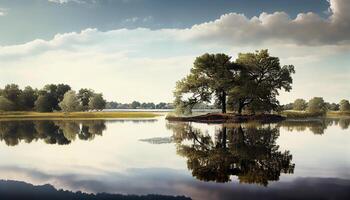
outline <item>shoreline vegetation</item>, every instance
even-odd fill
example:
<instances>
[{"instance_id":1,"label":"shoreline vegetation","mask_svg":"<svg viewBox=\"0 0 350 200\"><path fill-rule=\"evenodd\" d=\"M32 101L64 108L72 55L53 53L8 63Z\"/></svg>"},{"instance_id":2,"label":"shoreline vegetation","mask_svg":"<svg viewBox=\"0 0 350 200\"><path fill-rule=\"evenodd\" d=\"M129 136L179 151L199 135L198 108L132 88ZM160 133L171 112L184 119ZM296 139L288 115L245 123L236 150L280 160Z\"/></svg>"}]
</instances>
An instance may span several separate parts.
<instances>
[{"instance_id":1,"label":"shoreline vegetation","mask_svg":"<svg viewBox=\"0 0 350 200\"><path fill-rule=\"evenodd\" d=\"M268 123L279 122L285 120L286 118L280 115L272 114L265 114L243 115L231 113L210 113L206 114L200 115L195 116L183 117L167 115L166 119L171 122L191 122L206 123L210 124L211 123L215 124L216 123L241 123L250 122L255 121L253 122Z\"/></svg>"},{"instance_id":2,"label":"shoreline vegetation","mask_svg":"<svg viewBox=\"0 0 350 200\"><path fill-rule=\"evenodd\" d=\"M132 118L153 118L161 115L160 113L150 112L26 112L16 111L14 112L0 112L0 120L13 119L111 119Z\"/></svg>"}]
</instances>

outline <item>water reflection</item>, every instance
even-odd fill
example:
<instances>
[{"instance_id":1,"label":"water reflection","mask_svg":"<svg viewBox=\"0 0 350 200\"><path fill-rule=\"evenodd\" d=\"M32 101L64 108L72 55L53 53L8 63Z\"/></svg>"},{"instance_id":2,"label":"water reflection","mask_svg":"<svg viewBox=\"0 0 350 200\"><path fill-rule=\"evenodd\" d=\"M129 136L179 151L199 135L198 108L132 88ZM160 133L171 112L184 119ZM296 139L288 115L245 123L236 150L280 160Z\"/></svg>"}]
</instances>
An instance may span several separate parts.
<instances>
[{"instance_id":1,"label":"water reflection","mask_svg":"<svg viewBox=\"0 0 350 200\"><path fill-rule=\"evenodd\" d=\"M213 136L203 131L199 128L193 127L191 123L170 123L166 126L173 131L173 139L176 144L178 154L187 158L187 168L192 171L192 175L198 179L204 181L227 182L231 181L230 176L234 175L238 177L240 183L253 183L266 186L269 181L275 181L279 179L281 173L293 173L295 165L291 163L292 159L292 155L287 151L281 152L276 144L276 140L279 136L279 129L268 126L243 126L239 124L230 126L224 125L215 130L215 134Z\"/></svg>"},{"instance_id":2,"label":"water reflection","mask_svg":"<svg viewBox=\"0 0 350 200\"><path fill-rule=\"evenodd\" d=\"M7 145L12 146L18 145L22 141L29 143L33 141L42 140L48 144L53 144L64 145L70 143L78 138L82 140L92 140L97 135L102 135L106 127L105 122L100 120L90 120L88 121L0 121L0 141L4 141Z\"/></svg>"},{"instance_id":3,"label":"water reflection","mask_svg":"<svg viewBox=\"0 0 350 200\"><path fill-rule=\"evenodd\" d=\"M334 126L338 126L342 129L345 130L349 128L350 124L350 118L319 118L321 119L307 120L289 120L283 121L277 124L278 128L279 127L285 128L288 131L292 131L303 132L307 130L308 130L315 134L322 135L328 127Z\"/></svg>"}]
</instances>

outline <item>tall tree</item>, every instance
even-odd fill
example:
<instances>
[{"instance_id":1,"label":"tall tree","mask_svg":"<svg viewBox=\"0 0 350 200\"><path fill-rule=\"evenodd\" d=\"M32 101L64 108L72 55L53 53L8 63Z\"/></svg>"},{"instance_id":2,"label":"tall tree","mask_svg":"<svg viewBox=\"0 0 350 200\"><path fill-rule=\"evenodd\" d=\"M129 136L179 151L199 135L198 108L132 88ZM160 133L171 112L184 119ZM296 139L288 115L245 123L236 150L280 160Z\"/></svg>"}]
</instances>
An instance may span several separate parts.
<instances>
[{"instance_id":1,"label":"tall tree","mask_svg":"<svg viewBox=\"0 0 350 200\"><path fill-rule=\"evenodd\" d=\"M89 104L89 108L93 110L103 110L105 108L106 104L106 100L104 99L102 94L95 94L94 96L90 98Z\"/></svg>"},{"instance_id":2,"label":"tall tree","mask_svg":"<svg viewBox=\"0 0 350 200\"><path fill-rule=\"evenodd\" d=\"M91 89L84 88L80 89L77 95L77 96L80 100L82 105L82 109L84 110L88 110L90 98L93 97L94 93L95 92Z\"/></svg>"},{"instance_id":3,"label":"tall tree","mask_svg":"<svg viewBox=\"0 0 350 200\"><path fill-rule=\"evenodd\" d=\"M309 100L308 104L307 111L311 113L318 113L322 114L326 112L327 108L326 109L326 104L322 97L315 97L310 100Z\"/></svg>"},{"instance_id":4,"label":"tall tree","mask_svg":"<svg viewBox=\"0 0 350 200\"><path fill-rule=\"evenodd\" d=\"M295 110L302 111L306 109L307 107L307 102L303 99L296 99L293 104L293 109Z\"/></svg>"},{"instance_id":5,"label":"tall tree","mask_svg":"<svg viewBox=\"0 0 350 200\"><path fill-rule=\"evenodd\" d=\"M39 112L51 112L53 111L52 108L51 100L49 96L50 95L39 95L36 101L35 102L35 110Z\"/></svg>"},{"instance_id":6,"label":"tall tree","mask_svg":"<svg viewBox=\"0 0 350 200\"><path fill-rule=\"evenodd\" d=\"M14 106L13 107L14 110L20 110L19 106L20 104L19 102L19 98L22 92L19 88L19 86L15 84L10 84L6 85L2 92L2 95L7 99L12 102Z\"/></svg>"},{"instance_id":7,"label":"tall tree","mask_svg":"<svg viewBox=\"0 0 350 200\"><path fill-rule=\"evenodd\" d=\"M339 105L340 105L339 109L341 110L339 111L350 111L350 104L348 100L343 99L343 100L340 101Z\"/></svg>"},{"instance_id":8,"label":"tall tree","mask_svg":"<svg viewBox=\"0 0 350 200\"><path fill-rule=\"evenodd\" d=\"M32 88L33 87L28 86L26 87L25 87L23 91L19 96L19 103L21 108L25 110L33 110L34 108L35 102L38 97L37 91Z\"/></svg>"},{"instance_id":9,"label":"tall tree","mask_svg":"<svg viewBox=\"0 0 350 200\"><path fill-rule=\"evenodd\" d=\"M65 92L63 100L59 103L59 107L60 107L62 111L66 112L70 112L77 111L81 110L81 106L80 101L77 96L75 91L72 90Z\"/></svg>"},{"instance_id":10,"label":"tall tree","mask_svg":"<svg viewBox=\"0 0 350 200\"><path fill-rule=\"evenodd\" d=\"M0 96L0 111L10 111L14 109L14 104L9 100L3 96Z\"/></svg>"},{"instance_id":11,"label":"tall tree","mask_svg":"<svg viewBox=\"0 0 350 200\"><path fill-rule=\"evenodd\" d=\"M192 69L191 70L189 75L180 81L176 83L176 88L174 93L175 99L174 103L177 108L180 112L184 112L186 110L191 110L193 107L195 105L203 102L210 103L214 97L216 103L221 106L222 113L226 113L226 102L227 96L229 91L235 83L235 79L238 73L238 70L234 64L230 61L231 57L227 55L223 54L207 54L209 53L203 55L196 58Z\"/></svg>"},{"instance_id":12,"label":"tall tree","mask_svg":"<svg viewBox=\"0 0 350 200\"><path fill-rule=\"evenodd\" d=\"M230 94L231 103L237 105L238 114L239 112L240 114L245 107L250 106L251 110L265 111L276 110L279 105L277 98L280 90L290 91L292 87L292 75L295 71L293 65L286 65L281 68L280 62L278 57L271 57L267 50L261 50L254 53L239 53L236 63L239 67L241 71L239 78L239 84L231 89Z\"/></svg>"}]
</instances>

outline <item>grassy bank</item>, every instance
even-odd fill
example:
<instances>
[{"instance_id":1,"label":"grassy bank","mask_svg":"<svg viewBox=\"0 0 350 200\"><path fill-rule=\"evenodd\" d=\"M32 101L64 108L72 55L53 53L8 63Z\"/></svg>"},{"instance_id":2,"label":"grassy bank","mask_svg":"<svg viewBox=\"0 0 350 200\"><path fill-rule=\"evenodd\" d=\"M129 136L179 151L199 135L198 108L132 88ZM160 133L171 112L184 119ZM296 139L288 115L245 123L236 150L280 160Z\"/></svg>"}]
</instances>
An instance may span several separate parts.
<instances>
[{"instance_id":1,"label":"grassy bank","mask_svg":"<svg viewBox=\"0 0 350 200\"><path fill-rule=\"evenodd\" d=\"M327 113L327 116L330 117L350 117L350 111L331 111Z\"/></svg>"},{"instance_id":2,"label":"grassy bank","mask_svg":"<svg viewBox=\"0 0 350 200\"><path fill-rule=\"evenodd\" d=\"M60 112L42 113L38 112L0 112L0 119L105 119L128 118L152 118L158 116L160 116L160 114L149 112L72 112L68 113Z\"/></svg>"},{"instance_id":3,"label":"grassy bank","mask_svg":"<svg viewBox=\"0 0 350 200\"><path fill-rule=\"evenodd\" d=\"M350 117L350 112L348 111L344 112L340 111L329 111L326 113L311 113L304 111L286 110L288 111L285 111L281 112L281 115L287 117L285 118L296 119L314 118L319 117Z\"/></svg>"},{"instance_id":4,"label":"grassy bank","mask_svg":"<svg viewBox=\"0 0 350 200\"><path fill-rule=\"evenodd\" d=\"M283 112L282 110L281 115L287 118L292 119L296 118L297 119L301 119L312 118L325 116L325 114L323 113L311 113L304 111L288 110L284 111Z\"/></svg>"}]
</instances>

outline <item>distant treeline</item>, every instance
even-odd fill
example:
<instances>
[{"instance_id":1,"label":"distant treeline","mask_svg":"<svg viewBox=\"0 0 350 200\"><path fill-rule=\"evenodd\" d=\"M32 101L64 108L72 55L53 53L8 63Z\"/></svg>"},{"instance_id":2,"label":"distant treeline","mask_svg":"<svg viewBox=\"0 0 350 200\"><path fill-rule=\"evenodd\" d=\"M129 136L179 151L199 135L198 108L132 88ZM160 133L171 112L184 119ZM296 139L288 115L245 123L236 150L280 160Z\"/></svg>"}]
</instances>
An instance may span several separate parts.
<instances>
[{"instance_id":1,"label":"distant treeline","mask_svg":"<svg viewBox=\"0 0 350 200\"><path fill-rule=\"evenodd\" d=\"M284 110L288 110L305 111L311 113L324 113L328 111L339 111L346 112L350 111L350 105L349 100L344 99L339 102L340 103L335 103L325 102L323 98L321 97L315 97L307 101L305 100L300 98L295 100L293 103L286 104L282 106L283 111Z\"/></svg>"},{"instance_id":2,"label":"distant treeline","mask_svg":"<svg viewBox=\"0 0 350 200\"><path fill-rule=\"evenodd\" d=\"M23 90L19 88L19 86L15 84L8 84L2 90L0 87L0 111L30 111L47 112L60 111L69 112L76 111L97 110L101 110L105 108L106 102L103 97L102 93L95 93L92 89L88 89L84 88L79 90L78 93L72 90L70 86L66 84L50 84L46 85L41 89L33 88L30 86L25 87Z\"/></svg>"},{"instance_id":3,"label":"distant treeline","mask_svg":"<svg viewBox=\"0 0 350 200\"><path fill-rule=\"evenodd\" d=\"M107 102L106 107L108 109L174 109L174 107L173 103L169 103L161 102L157 104L152 102L147 102L149 103L144 102L134 101L131 103L120 103L112 101L113 102ZM202 104L198 104L193 108L196 109L214 109L217 108L213 105L206 104L204 103L200 103Z\"/></svg>"}]
</instances>

